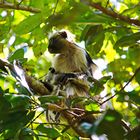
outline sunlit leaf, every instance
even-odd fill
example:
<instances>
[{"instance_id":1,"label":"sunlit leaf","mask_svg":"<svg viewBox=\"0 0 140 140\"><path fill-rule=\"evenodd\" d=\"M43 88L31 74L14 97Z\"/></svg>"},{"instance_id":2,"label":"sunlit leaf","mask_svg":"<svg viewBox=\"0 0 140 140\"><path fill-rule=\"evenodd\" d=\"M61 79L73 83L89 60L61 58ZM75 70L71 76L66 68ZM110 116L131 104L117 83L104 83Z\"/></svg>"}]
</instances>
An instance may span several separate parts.
<instances>
[{"instance_id":1,"label":"sunlit leaf","mask_svg":"<svg viewBox=\"0 0 140 140\"><path fill-rule=\"evenodd\" d=\"M40 25L41 21L41 14L36 14L32 16L30 16L28 17L15 27L14 31L16 32L14 33L21 34L19 35L28 33L33 30L38 26Z\"/></svg>"},{"instance_id":2,"label":"sunlit leaf","mask_svg":"<svg viewBox=\"0 0 140 140\"><path fill-rule=\"evenodd\" d=\"M139 139L139 127L140 113L139 109L140 101L140 74L133 75L140 64L140 34L139 30L140 8L139 0L113 0L109 1L97 0L25 0L5 0L0 9L0 58L8 59L8 64L0 63L0 140L37 140L64 139L77 140L85 135L93 139L108 139L110 140ZM45 80L47 74L54 58L47 50L48 43L48 39L52 32L65 29L71 32L75 37L74 42L87 50L90 55L99 68L96 72L93 78L87 78L90 90L86 92L88 95L83 97L80 93L74 97L73 96L65 97L61 91L58 96L54 92L44 96L39 96L30 86L30 82L35 86L34 83L38 79ZM109 98L114 93L118 94L101 106L96 101L102 102ZM34 82L30 81L26 81L27 74L34 78ZM63 109L60 112L54 109L59 106ZM121 120L125 120L129 125L123 125ZM50 102L54 108L50 110L48 106ZM83 85L86 83L81 79L79 84ZM126 83L129 83L125 89L121 90ZM86 65L84 70L75 72L86 72ZM97 113L102 109L106 113ZM110 110L107 108L114 108L118 111ZM10 5L13 7L5 7L5 5ZM64 115L65 111L70 117ZM94 78L103 76L97 80ZM74 126L68 121L74 122ZM71 62L66 65L71 66ZM132 77L132 82L128 82ZM37 8L40 12L36 12ZM8 65L12 66L8 69ZM92 137L94 134L96 138ZM72 58L70 62L74 60ZM71 118L69 121L67 118Z\"/></svg>"},{"instance_id":3,"label":"sunlit leaf","mask_svg":"<svg viewBox=\"0 0 140 140\"><path fill-rule=\"evenodd\" d=\"M51 15L49 17L47 21L48 23L48 28L50 28L54 26L58 27L62 27L62 25L68 25L72 23L73 22L79 22L79 19L81 19L81 15L86 13L89 10L89 6L88 8L87 6L82 4L83 3L78 3L74 1L70 1L70 5L67 7L63 7L65 8L61 11L59 11L59 13Z\"/></svg>"},{"instance_id":4,"label":"sunlit leaf","mask_svg":"<svg viewBox=\"0 0 140 140\"><path fill-rule=\"evenodd\" d=\"M46 44L43 44L35 46L33 48L34 55L37 57L41 56L46 50Z\"/></svg>"},{"instance_id":5,"label":"sunlit leaf","mask_svg":"<svg viewBox=\"0 0 140 140\"><path fill-rule=\"evenodd\" d=\"M0 23L0 41L6 38L7 34L9 30L9 27L7 25L3 24L1 25Z\"/></svg>"},{"instance_id":6,"label":"sunlit leaf","mask_svg":"<svg viewBox=\"0 0 140 140\"><path fill-rule=\"evenodd\" d=\"M46 134L47 137L52 138L56 138L60 136L61 135L56 129L52 128L48 128L46 127L42 124L40 124L37 128L37 130L41 132Z\"/></svg>"},{"instance_id":7,"label":"sunlit leaf","mask_svg":"<svg viewBox=\"0 0 140 140\"><path fill-rule=\"evenodd\" d=\"M138 14L140 11L139 12L140 6L140 5L134 5L136 6L132 8L128 8L122 12L122 14L128 16L129 14L129 17L133 17L137 15L135 14Z\"/></svg>"},{"instance_id":8,"label":"sunlit leaf","mask_svg":"<svg viewBox=\"0 0 140 140\"><path fill-rule=\"evenodd\" d=\"M8 60L11 61L18 59L20 59L24 58L24 49L22 48L17 50L16 50L13 54L9 56Z\"/></svg>"},{"instance_id":9,"label":"sunlit leaf","mask_svg":"<svg viewBox=\"0 0 140 140\"><path fill-rule=\"evenodd\" d=\"M38 7L36 8L43 9L44 7L44 2L46 1L42 0L37 1L31 0L30 3L33 7Z\"/></svg>"},{"instance_id":10,"label":"sunlit leaf","mask_svg":"<svg viewBox=\"0 0 140 140\"><path fill-rule=\"evenodd\" d=\"M114 47L114 48L127 46L131 46L135 44L137 44L137 42L140 38L140 34L138 31L137 33L129 34L124 36L117 41Z\"/></svg>"},{"instance_id":11,"label":"sunlit leaf","mask_svg":"<svg viewBox=\"0 0 140 140\"><path fill-rule=\"evenodd\" d=\"M96 103L91 103L87 105L86 104L85 109L88 111L99 111L100 109L99 105Z\"/></svg>"}]
</instances>

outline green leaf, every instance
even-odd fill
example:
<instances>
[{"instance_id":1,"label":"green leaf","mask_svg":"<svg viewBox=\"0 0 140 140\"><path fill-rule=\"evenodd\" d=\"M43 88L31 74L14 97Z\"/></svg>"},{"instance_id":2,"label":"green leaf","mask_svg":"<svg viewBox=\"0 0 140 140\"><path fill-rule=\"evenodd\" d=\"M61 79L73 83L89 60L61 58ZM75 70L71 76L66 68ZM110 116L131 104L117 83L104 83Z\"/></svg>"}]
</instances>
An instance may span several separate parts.
<instances>
[{"instance_id":1,"label":"green leaf","mask_svg":"<svg viewBox=\"0 0 140 140\"><path fill-rule=\"evenodd\" d=\"M39 9L43 9L44 7L44 2L46 1L42 0L37 1L31 0L30 0L30 4L34 7L35 7Z\"/></svg>"},{"instance_id":2,"label":"green leaf","mask_svg":"<svg viewBox=\"0 0 140 140\"><path fill-rule=\"evenodd\" d=\"M140 32L136 32L138 33L129 34L122 37L118 40L117 41L114 46L114 48L120 47L131 46L135 44L137 44L137 42L140 38Z\"/></svg>"},{"instance_id":3,"label":"green leaf","mask_svg":"<svg viewBox=\"0 0 140 140\"><path fill-rule=\"evenodd\" d=\"M47 134L47 137L52 138L56 138L60 136L61 135L56 129L52 128L48 128L46 127L42 124L40 124L36 129L41 132Z\"/></svg>"},{"instance_id":4,"label":"green leaf","mask_svg":"<svg viewBox=\"0 0 140 140\"><path fill-rule=\"evenodd\" d=\"M19 34L19 35L28 33L35 29L38 25L39 26L42 21L41 16L41 14L36 14L28 17L19 24L14 28L15 33Z\"/></svg>"},{"instance_id":5,"label":"green leaf","mask_svg":"<svg viewBox=\"0 0 140 140\"><path fill-rule=\"evenodd\" d=\"M19 59L25 58L24 57L24 49L22 48L18 49L17 49L13 54L9 56L8 60L11 62L14 60Z\"/></svg>"},{"instance_id":6,"label":"green leaf","mask_svg":"<svg viewBox=\"0 0 140 140\"><path fill-rule=\"evenodd\" d=\"M102 83L98 80L96 80L96 83L94 80L94 84L90 87L90 91L91 95L94 94L95 95L99 95L102 90L103 92L104 88L104 87Z\"/></svg>"},{"instance_id":7,"label":"green leaf","mask_svg":"<svg viewBox=\"0 0 140 140\"><path fill-rule=\"evenodd\" d=\"M136 80L139 84L140 86L140 72L138 72L135 77Z\"/></svg>"},{"instance_id":8,"label":"green leaf","mask_svg":"<svg viewBox=\"0 0 140 140\"><path fill-rule=\"evenodd\" d=\"M28 128L23 128L20 132L20 133L18 137L19 140L34 140L33 136L34 137L35 136L36 138L36 140L40 140L34 135L36 134L34 133L32 129Z\"/></svg>"},{"instance_id":9,"label":"green leaf","mask_svg":"<svg viewBox=\"0 0 140 140\"><path fill-rule=\"evenodd\" d=\"M89 133L92 134L96 134L100 135L102 134L106 134L108 139L111 140L124 140L124 136L125 132L121 124L121 118L122 118L120 114L114 110L108 110L103 116L96 120L96 121L93 125L89 130Z\"/></svg>"},{"instance_id":10,"label":"green leaf","mask_svg":"<svg viewBox=\"0 0 140 140\"><path fill-rule=\"evenodd\" d=\"M1 125L5 131L7 129L12 129L13 127L18 128L16 130L21 128L25 125L24 121L21 121L26 118L27 111L23 110L18 111L20 110L9 110L11 111L7 111L6 114L5 118L3 118L3 123L2 121Z\"/></svg>"},{"instance_id":11,"label":"green leaf","mask_svg":"<svg viewBox=\"0 0 140 140\"><path fill-rule=\"evenodd\" d=\"M81 41L84 40L86 44L86 46L91 44L95 41L93 39L97 36L100 31L102 31L103 27L103 26L99 24L100 25L87 25L83 31L81 35L80 41L81 39Z\"/></svg>"},{"instance_id":12,"label":"green leaf","mask_svg":"<svg viewBox=\"0 0 140 140\"><path fill-rule=\"evenodd\" d=\"M107 81L111 79L111 76L105 76L100 79L99 78L99 82L102 84L105 84Z\"/></svg>"},{"instance_id":13,"label":"green leaf","mask_svg":"<svg viewBox=\"0 0 140 140\"><path fill-rule=\"evenodd\" d=\"M10 103L11 103L12 107L15 108L19 108L24 109L29 107L30 105L30 97L26 95L22 95L10 94L8 93L4 95L5 99Z\"/></svg>"},{"instance_id":14,"label":"green leaf","mask_svg":"<svg viewBox=\"0 0 140 140\"><path fill-rule=\"evenodd\" d=\"M72 106L79 105L86 102L84 101L88 98L84 97L75 97L77 98L73 98L71 101L70 105Z\"/></svg>"},{"instance_id":15,"label":"green leaf","mask_svg":"<svg viewBox=\"0 0 140 140\"><path fill-rule=\"evenodd\" d=\"M43 28L38 27L36 28L32 31L32 34L35 38L36 43L37 42L44 39L45 37L46 39L46 35L44 31L43 32ZM43 43L43 44L45 47L46 49L47 45L48 44ZM40 43L39 45L41 46Z\"/></svg>"},{"instance_id":16,"label":"green leaf","mask_svg":"<svg viewBox=\"0 0 140 140\"><path fill-rule=\"evenodd\" d=\"M11 139L15 136L17 132L17 128L13 127L12 129L9 129L5 131L3 131L2 136L4 139L1 140L4 140Z\"/></svg>"},{"instance_id":17,"label":"green leaf","mask_svg":"<svg viewBox=\"0 0 140 140\"><path fill-rule=\"evenodd\" d=\"M85 109L88 111L99 111L100 109L99 105L97 103L93 103L93 102L85 106Z\"/></svg>"},{"instance_id":18,"label":"green leaf","mask_svg":"<svg viewBox=\"0 0 140 140\"><path fill-rule=\"evenodd\" d=\"M38 98L41 103L41 104L48 103L54 103L58 102L64 98L65 97L53 95L43 95L45 96L41 96Z\"/></svg>"},{"instance_id":19,"label":"green leaf","mask_svg":"<svg viewBox=\"0 0 140 140\"><path fill-rule=\"evenodd\" d=\"M138 5L136 5L132 7L131 7L128 9L125 10L120 14L125 15L131 17L137 16L135 15L138 14L139 16L140 10L139 12L140 7L139 3Z\"/></svg>"},{"instance_id":20,"label":"green leaf","mask_svg":"<svg viewBox=\"0 0 140 140\"><path fill-rule=\"evenodd\" d=\"M46 44L39 44L41 45L34 46L33 49L34 55L37 57L41 56L46 50Z\"/></svg>"},{"instance_id":21,"label":"green leaf","mask_svg":"<svg viewBox=\"0 0 140 140\"><path fill-rule=\"evenodd\" d=\"M0 41L6 38L10 28L7 24L4 24L0 25Z\"/></svg>"},{"instance_id":22,"label":"green leaf","mask_svg":"<svg viewBox=\"0 0 140 140\"><path fill-rule=\"evenodd\" d=\"M0 43L0 53L3 53L4 44L2 43Z\"/></svg>"},{"instance_id":23,"label":"green leaf","mask_svg":"<svg viewBox=\"0 0 140 140\"><path fill-rule=\"evenodd\" d=\"M89 11L91 12L87 12L86 14L80 15L79 19L77 21L78 23L82 23L85 24L83 23L87 24L87 23L91 25L100 24L110 24L114 22L115 22L117 21L112 18L106 15L101 13L97 13L92 11L93 12Z\"/></svg>"},{"instance_id":24,"label":"green leaf","mask_svg":"<svg viewBox=\"0 0 140 140\"><path fill-rule=\"evenodd\" d=\"M87 49L93 57L94 55L95 57L95 54L99 53L100 50L103 44L104 39L105 37L103 27L102 25L87 25L82 33L81 37L81 41L84 40L86 44Z\"/></svg>"},{"instance_id":25,"label":"green leaf","mask_svg":"<svg viewBox=\"0 0 140 140\"><path fill-rule=\"evenodd\" d=\"M10 110L11 106L11 104L5 99L6 98L2 96L4 95L0 94L0 112L3 112L3 111L6 112ZM2 113L1 113L0 118L2 117Z\"/></svg>"},{"instance_id":26,"label":"green leaf","mask_svg":"<svg viewBox=\"0 0 140 140\"><path fill-rule=\"evenodd\" d=\"M22 139L25 140L34 140L34 137L30 135L25 135L27 136L23 136ZM21 139L20 138L20 140L21 140Z\"/></svg>"},{"instance_id":27,"label":"green leaf","mask_svg":"<svg viewBox=\"0 0 140 140\"><path fill-rule=\"evenodd\" d=\"M140 106L140 100L139 91L136 91L134 90L130 92L125 92L124 90L122 93L122 91L118 93L119 97L118 95L117 101L120 102L131 102L129 103L134 102L135 104L139 104Z\"/></svg>"},{"instance_id":28,"label":"green leaf","mask_svg":"<svg viewBox=\"0 0 140 140\"><path fill-rule=\"evenodd\" d=\"M125 82L127 82L130 77L130 72L126 70L128 69L126 68L131 68L132 67L132 63L126 59L115 59L115 60L108 64L107 69L107 71L109 71L113 73L113 79L115 79L115 82L118 83L122 81Z\"/></svg>"},{"instance_id":29,"label":"green leaf","mask_svg":"<svg viewBox=\"0 0 140 140\"><path fill-rule=\"evenodd\" d=\"M58 12L60 13L51 14L47 20L48 24L47 29L52 29L50 28L54 26L59 27L59 25L62 29L62 25L66 25L66 26L74 22L79 22L79 18L80 20L81 22L80 16L81 18L81 14L82 15L89 11L89 7L84 5L85 4L74 2L76 1L70 1L70 5L69 5L65 7L60 11Z\"/></svg>"},{"instance_id":30,"label":"green leaf","mask_svg":"<svg viewBox=\"0 0 140 140\"><path fill-rule=\"evenodd\" d=\"M3 137L5 137L5 139L9 139L14 137L18 131L24 127L25 127L26 124L30 122L33 118L35 114L35 112L33 111L29 112L21 109L19 112L19 110L15 111L17 110L11 110L8 112L6 112L7 115L3 119L0 124L1 128L3 131Z\"/></svg>"},{"instance_id":31,"label":"green leaf","mask_svg":"<svg viewBox=\"0 0 140 140\"><path fill-rule=\"evenodd\" d=\"M140 60L140 46L138 45L134 45L133 47L129 47L127 56L130 61L134 61L136 65L139 64Z\"/></svg>"}]
</instances>

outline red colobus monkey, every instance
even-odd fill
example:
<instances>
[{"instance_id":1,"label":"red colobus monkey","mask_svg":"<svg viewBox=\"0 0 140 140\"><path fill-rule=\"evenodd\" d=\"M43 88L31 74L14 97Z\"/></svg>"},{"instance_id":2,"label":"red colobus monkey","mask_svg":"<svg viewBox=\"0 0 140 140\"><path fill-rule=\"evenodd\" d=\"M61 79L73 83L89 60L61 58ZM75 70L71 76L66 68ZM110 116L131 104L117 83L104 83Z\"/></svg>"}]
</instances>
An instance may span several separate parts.
<instances>
[{"instance_id":1,"label":"red colobus monkey","mask_svg":"<svg viewBox=\"0 0 140 140\"><path fill-rule=\"evenodd\" d=\"M96 65L92 60L89 54L82 48L78 46L74 43L67 40L67 35L66 31L58 32L57 32L54 34L52 36L49 40L48 51L53 54L55 54L52 65L53 69L54 75L59 75L59 78L53 78L55 79L55 83L61 83L62 81L62 87L64 84L66 95L67 97L71 96L75 97L78 96L82 97L83 95L84 97L88 95L89 89L89 83L87 79L87 77L92 77L94 72L96 68Z\"/></svg>"}]
</instances>

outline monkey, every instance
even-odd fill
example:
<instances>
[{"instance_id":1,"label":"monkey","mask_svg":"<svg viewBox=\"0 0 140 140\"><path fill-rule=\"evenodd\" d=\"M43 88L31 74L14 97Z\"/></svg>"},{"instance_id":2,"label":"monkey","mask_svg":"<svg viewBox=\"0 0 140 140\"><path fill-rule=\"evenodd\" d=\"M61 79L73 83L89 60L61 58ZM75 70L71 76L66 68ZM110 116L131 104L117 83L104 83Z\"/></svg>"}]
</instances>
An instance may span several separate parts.
<instances>
[{"instance_id":1,"label":"monkey","mask_svg":"<svg viewBox=\"0 0 140 140\"><path fill-rule=\"evenodd\" d=\"M56 104L60 106L63 108L69 109L70 108L76 108L85 109L85 102L83 99L84 98L90 98L89 92L91 84L88 80L88 77L93 77L94 72L97 68L97 66L92 60L88 52L84 49L80 47L73 42L68 40L68 35L66 31L58 31L51 36L49 40L48 47L48 51L52 54L54 55L52 65L47 76L46 81L50 83L50 85L53 85L53 88L51 87L52 94L61 96L60 95L64 96L61 101ZM45 115L48 116L48 121L50 117L51 119L49 120L58 121L60 116L61 117L62 117L68 121L76 119L76 118L77 117L72 114L67 114L55 111L53 111L52 115L47 115L49 114ZM79 130L81 128L79 127L83 121L84 122L92 123L95 121L95 117L91 114L85 116L74 123L73 126L77 126ZM79 110L74 110L73 113L78 115L81 116L83 115L83 112L79 112ZM83 98L80 102L78 101L74 102L74 100L78 99Z\"/></svg>"},{"instance_id":2,"label":"monkey","mask_svg":"<svg viewBox=\"0 0 140 140\"><path fill-rule=\"evenodd\" d=\"M62 31L64 32L57 32L50 38L49 42L48 51L51 53L56 54L58 55L55 55L53 66L56 71L62 73L66 73L77 72L86 73L93 76L94 71L97 66L96 65L92 60L90 56L84 49L79 47L79 46L74 43L69 42L67 39L67 35L66 31Z\"/></svg>"},{"instance_id":3,"label":"monkey","mask_svg":"<svg viewBox=\"0 0 140 140\"><path fill-rule=\"evenodd\" d=\"M97 68L97 66L92 60L90 56L86 50L80 47L73 42L71 42L67 39L68 37L67 32L65 31L59 31L55 33L50 37L48 47L48 51L52 54L54 54L53 63L52 61L52 66L54 70L55 75L57 78L53 78L56 80L53 80L57 83L58 82L63 84L61 85L65 85L66 97L70 97L71 96L75 97L77 96L81 97L85 97L88 95L89 89L90 87L88 82L87 77L93 77L94 72ZM56 75L60 75L58 77Z\"/></svg>"}]
</instances>

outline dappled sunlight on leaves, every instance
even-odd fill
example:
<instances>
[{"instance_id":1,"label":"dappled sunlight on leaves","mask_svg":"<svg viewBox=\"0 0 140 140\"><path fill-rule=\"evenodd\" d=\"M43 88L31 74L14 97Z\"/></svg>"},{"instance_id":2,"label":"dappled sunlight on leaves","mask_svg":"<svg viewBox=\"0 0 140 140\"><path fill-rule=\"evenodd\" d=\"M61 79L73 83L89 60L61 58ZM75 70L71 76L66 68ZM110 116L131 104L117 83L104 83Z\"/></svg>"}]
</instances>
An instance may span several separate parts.
<instances>
[{"instance_id":1,"label":"dappled sunlight on leaves","mask_svg":"<svg viewBox=\"0 0 140 140\"><path fill-rule=\"evenodd\" d=\"M0 139L5 140L49 140L54 139L59 140L64 139L77 140L85 137L93 139L99 139L120 140L129 139L127 140L139 139L140 129L139 123L140 121L140 55L140 7L139 0L126 0L122 1L116 0L105 1L99 0L39 0L18 0L14 1L6 0L0 3ZM44 81L50 71L51 63L53 59L53 55L48 52L49 35L54 31L62 30L65 29L72 33L78 45L86 49L96 64L98 68L93 77L88 77L89 89L90 94L85 97L76 97L70 100L67 99L62 87L56 86L57 92L52 94L46 87L48 86ZM70 61L68 65L72 63Z\"/></svg>"}]
</instances>

